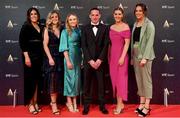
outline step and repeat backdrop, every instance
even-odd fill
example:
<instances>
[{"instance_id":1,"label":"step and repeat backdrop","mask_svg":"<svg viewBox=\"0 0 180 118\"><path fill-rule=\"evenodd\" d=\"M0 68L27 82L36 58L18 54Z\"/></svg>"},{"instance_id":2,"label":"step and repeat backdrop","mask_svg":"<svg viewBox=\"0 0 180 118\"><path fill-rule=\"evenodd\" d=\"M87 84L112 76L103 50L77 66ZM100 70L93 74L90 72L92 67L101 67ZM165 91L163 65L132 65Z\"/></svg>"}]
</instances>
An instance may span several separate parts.
<instances>
[{"instance_id":1,"label":"step and repeat backdrop","mask_svg":"<svg viewBox=\"0 0 180 118\"><path fill-rule=\"evenodd\" d=\"M113 18L112 13L114 8L118 7L123 7L125 11L125 19L131 28L135 19L133 12L136 4L139 2L145 3L148 7L148 17L154 22L156 29L156 33L154 45L156 56L156 58L153 64L153 69L152 73L153 79L153 96L152 103L165 104L165 105L172 104L180 104L180 93L179 95L180 87L180 61L179 57L180 45L180 16L178 12L180 11L180 1L176 0L5 0L1 0L0 3L0 105L10 105L23 104L24 100L23 91L23 70L20 47L19 46L19 36L20 30L22 25L26 19L26 13L27 9L33 6L39 10L41 15L41 19L46 19L48 13L52 10L58 10L61 15L62 21L65 21L66 15L72 12L78 15L81 26L89 22L89 11L92 7L96 7L100 9L102 13L102 17L101 19L104 24L109 25L113 23ZM132 66L129 66L129 83L128 94L129 96L128 103L138 103L137 90L136 83ZM108 99L112 97L112 92L110 80L111 79L107 79L105 92ZM109 78L108 72L105 77ZM45 96L40 99L47 97Z\"/></svg>"}]
</instances>

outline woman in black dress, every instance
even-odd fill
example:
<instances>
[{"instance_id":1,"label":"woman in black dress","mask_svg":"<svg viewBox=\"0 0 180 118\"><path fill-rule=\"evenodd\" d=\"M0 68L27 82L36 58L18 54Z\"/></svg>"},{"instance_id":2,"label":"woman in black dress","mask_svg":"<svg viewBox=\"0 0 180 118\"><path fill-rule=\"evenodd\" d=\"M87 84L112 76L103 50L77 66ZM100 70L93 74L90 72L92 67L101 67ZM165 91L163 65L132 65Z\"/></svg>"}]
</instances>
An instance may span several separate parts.
<instances>
[{"instance_id":1,"label":"woman in black dress","mask_svg":"<svg viewBox=\"0 0 180 118\"><path fill-rule=\"evenodd\" d=\"M39 11L35 8L29 8L27 12L27 20L23 25L21 29L19 39L20 47L22 51L24 67L24 95L25 105L28 105L29 112L33 114L36 114L42 110L38 108L37 99L38 84L42 74L41 71L43 59L43 42L42 35L43 27L39 25L39 21L40 17Z\"/></svg>"},{"instance_id":2,"label":"woman in black dress","mask_svg":"<svg viewBox=\"0 0 180 118\"><path fill-rule=\"evenodd\" d=\"M58 11L53 11L49 13L47 17L46 26L44 33L44 40L43 42L44 48L46 55L45 59L44 64L45 80L46 80L48 84L47 89L48 87L48 93L50 93L51 101L50 106L51 104L52 112L52 113L58 115L59 113L59 112L56 101L57 101L57 95L60 91L62 87L63 71L64 66L63 65L63 53L60 53L59 51L60 39L61 29L62 31L60 17Z\"/></svg>"}]
</instances>

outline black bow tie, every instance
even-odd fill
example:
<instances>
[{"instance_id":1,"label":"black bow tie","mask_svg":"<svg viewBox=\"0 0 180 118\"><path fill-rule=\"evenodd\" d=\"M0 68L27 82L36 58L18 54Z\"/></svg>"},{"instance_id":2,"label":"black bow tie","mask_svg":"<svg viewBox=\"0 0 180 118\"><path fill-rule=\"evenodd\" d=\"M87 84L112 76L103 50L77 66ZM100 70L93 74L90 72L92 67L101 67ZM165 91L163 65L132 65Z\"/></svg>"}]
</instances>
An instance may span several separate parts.
<instances>
[{"instance_id":1,"label":"black bow tie","mask_svg":"<svg viewBox=\"0 0 180 118\"><path fill-rule=\"evenodd\" d=\"M91 25L92 29L93 27L97 27L98 29L99 25Z\"/></svg>"}]
</instances>

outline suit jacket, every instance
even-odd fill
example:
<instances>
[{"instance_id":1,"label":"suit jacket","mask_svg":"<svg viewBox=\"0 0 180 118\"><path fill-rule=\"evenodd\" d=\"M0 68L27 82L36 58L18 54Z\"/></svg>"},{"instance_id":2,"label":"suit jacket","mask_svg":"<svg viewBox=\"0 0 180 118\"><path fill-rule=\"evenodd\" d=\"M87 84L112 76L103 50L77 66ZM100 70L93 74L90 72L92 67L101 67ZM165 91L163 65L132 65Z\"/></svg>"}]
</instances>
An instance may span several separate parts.
<instances>
[{"instance_id":1,"label":"suit jacket","mask_svg":"<svg viewBox=\"0 0 180 118\"><path fill-rule=\"evenodd\" d=\"M153 22L151 21L147 18L146 17L143 25L141 28L139 43L138 48L139 55L138 53L137 57L139 60L144 59L153 60L155 57L153 46L155 34L155 28ZM133 34L136 27L136 23L135 23L132 30L131 43L131 56L133 56Z\"/></svg>"},{"instance_id":2,"label":"suit jacket","mask_svg":"<svg viewBox=\"0 0 180 118\"><path fill-rule=\"evenodd\" d=\"M98 59L103 60L101 61L105 61L106 57L107 57L108 45L109 43L108 28L106 25L100 23L98 26L98 30L96 36L94 35L91 24L89 24L85 26L84 27L82 31L81 45L83 50L84 58L84 64L86 64L92 59L96 61Z\"/></svg>"}]
</instances>

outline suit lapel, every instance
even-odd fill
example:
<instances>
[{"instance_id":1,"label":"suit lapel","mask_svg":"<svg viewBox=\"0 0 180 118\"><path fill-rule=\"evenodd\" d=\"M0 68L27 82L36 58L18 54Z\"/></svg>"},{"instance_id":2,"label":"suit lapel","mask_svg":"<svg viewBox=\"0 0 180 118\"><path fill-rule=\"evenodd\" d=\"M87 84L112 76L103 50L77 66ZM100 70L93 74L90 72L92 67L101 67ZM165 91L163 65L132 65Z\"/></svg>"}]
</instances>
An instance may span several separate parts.
<instances>
[{"instance_id":1,"label":"suit lapel","mask_svg":"<svg viewBox=\"0 0 180 118\"><path fill-rule=\"evenodd\" d=\"M89 32L91 37L95 37L93 30L90 24L89 27Z\"/></svg>"},{"instance_id":2,"label":"suit lapel","mask_svg":"<svg viewBox=\"0 0 180 118\"><path fill-rule=\"evenodd\" d=\"M97 41L99 37L100 33L101 35L102 28L102 24L99 24L99 25L96 36L95 37L95 41Z\"/></svg>"},{"instance_id":3,"label":"suit lapel","mask_svg":"<svg viewBox=\"0 0 180 118\"><path fill-rule=\"evenodd\" d=\"M95 37L95 41L97 41L100 33L100 28L98 28L97 33Z\"/></svg>"},{"instance_id":4,"label":"suit lapel","mask_svg":"<svg viewBox=\"0 0 180 118\"><path fill-rule=\"evenodd\" d=\"M136 21L133 26L132 32L132 36L131 34L133 40L134 40L133 37L134 31L136 27Z\"/></svg>"},{"instance_id":5,"label":"suit lapel","mask_svg":"<svg viewBox=\"0 0 180 118\"><path fill-rule=\"evenodd\" d=\"M102 24L99 24L99 25L96 36L94 34L93 30L91 26L91 24L87 27L89 27L89 36L93 38L92 39L95 41L93 42L97 42L100 35L102 31Z\"/></svg>"},{"instance_id":6,"label":"suit lapel","mask_svg":"<svg viewBox=\"0 0 180 118\"><path fill-rule=\"evenodd\" d=\"M145 18L144 24L141 29L140 36L140 43L145 32L147 25L146 20Z\"/></svg>"}]
</instances>

